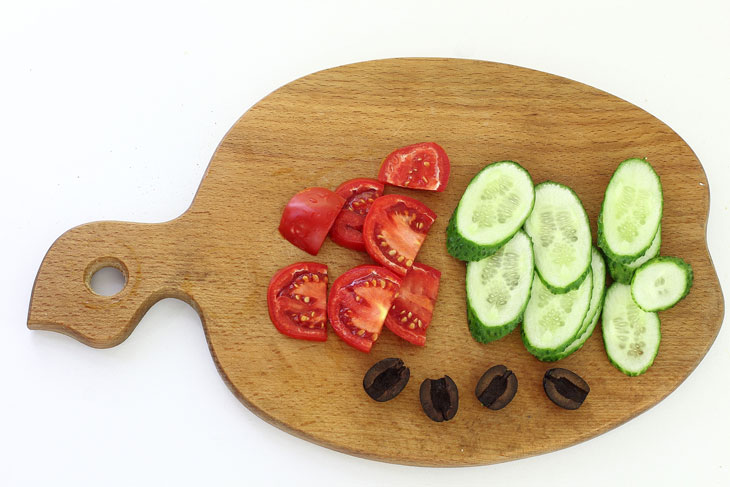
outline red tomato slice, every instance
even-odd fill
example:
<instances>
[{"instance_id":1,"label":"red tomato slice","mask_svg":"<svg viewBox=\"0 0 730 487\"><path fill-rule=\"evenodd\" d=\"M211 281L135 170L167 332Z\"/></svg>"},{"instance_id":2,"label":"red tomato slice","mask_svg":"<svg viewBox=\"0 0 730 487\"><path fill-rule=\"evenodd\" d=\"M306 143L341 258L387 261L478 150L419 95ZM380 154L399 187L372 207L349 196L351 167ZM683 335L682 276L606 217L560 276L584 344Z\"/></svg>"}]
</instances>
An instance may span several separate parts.
<instances>
[{"instance_id":1,"label":"red tomato slice","mask_svg":"<svg viewBox=\"0 0 730 487\"><path fill-rule=\"evenodd\" d=\"M366 178L357 178L343 183L334 191L346 200L330 231L330 238L337 244L354 250L365 251L365 246L362 234L362 230L365 217L375 199L383 195L384 185L377 180Z\"/></svg>"},{"instance_id":2,"label":"red tomato slice","mask_svg":"<svg viewBox=\"0 0 730 487\"><path fill-rule=\"evenodd\" d=\"M420 248L423 243L430 228L436 218L436 214L422 203L415 199L399 195L392 194L379 197L373 204L364 222L363 231L366 249L369 255L377 262L400 275L404 276L413 263Z\"/></svg>"},{"instance_id":3,"label":"red tomato slice","mask_svg":"<svg viewBox=\"0 0 730 487\"><path fill-rule=\"evenodd\" d=\"M278 231L290 242L301 249L313 255L317 254L333 223L345 201L341 196L325 188L312 187L299 192L293 196L284 209Z\"/></svg>"},{"instance_id":4,"label":"red tomato slice","mask_svg":"<svg viewBox=\"0 0 730 487\"><path fill-rule=\"evenodd\" d=\"M450 173L450 163L446 152L437 143L427 142L407 146L394 151L383 160L378 176L378 180L388 184L415 189L429 190L441 192L445 189Z\"/></svg>"},{"instance_id":5,"label":"red tomato slice","mask_svg":"<svg viewBox=\"0 0 730 487\"><path fill-rule=\"evenodd\" d=\"M327 319L326 307L327 289L327 265L311 262L299 262L286 267L278 271L272 278L268 288L267 299L270 319L276 328L282 333L294 338L316 341L325 341L327 337L326 323Z\"/></svg>"},{"instance_id":6,"label":"red tomato slice","mask_svg":"<svg viewBox=\"0 0 730 487\"><path fill-rule=\"evenodd\" d=\"M328 305L328 315L334 331L349 345L363 352L369 352L373 344L378 338L389 309L394 298L400 286L401 279L389 270L379 266L363 265L354 268L341 275L334 281L330 293Z\"/></svg>"},{"instance_id":7,"label":"red tomato slice","mask_svg":"<svg viewBox=\"0 0 730 487\"><path fill-rule=\"evenodd\" d=\"M420 263L415 263L405 276L398 293L392 304L384 324L391 331L402 338L415 345L424 346L426 341L426 332L431 320L438 290L441 273L436 269Z\"/></svg>"}]
</instances>

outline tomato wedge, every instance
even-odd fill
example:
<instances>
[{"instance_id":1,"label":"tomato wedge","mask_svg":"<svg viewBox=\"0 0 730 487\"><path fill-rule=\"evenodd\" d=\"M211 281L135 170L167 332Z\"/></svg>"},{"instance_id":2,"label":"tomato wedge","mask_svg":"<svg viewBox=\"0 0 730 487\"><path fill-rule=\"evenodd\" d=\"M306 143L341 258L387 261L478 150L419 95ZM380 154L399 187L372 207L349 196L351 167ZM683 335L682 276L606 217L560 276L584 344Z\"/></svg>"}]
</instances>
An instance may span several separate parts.
<instances>
[{"instance_id":1,"label":"tomato wedge","mask_svg":"<svg viewBox=\"0 0 730 487\"><path fill-rule=\"evenodd\" d=\"M383 195L384 184L374 179L364 178L357 178L342 183L334 192L345 199L345 204L335 220L330 233L330 238L337 244L350 249L361 251L365 251L365 246L362 234L362 230L365 217L375 199Z\"/></svg>"},{"instance_id":2,"label":"tomato wedge","mask_svg":"<svg viewBox=\"0 0 730 487\"><path fill-rule=\"evenodd\" d=\"M415 345L422 346L426 344L426 331L431 321L438 290L441 273L436 269L420 263L414 263L403 280L397 296L394 300L384 323L387 328L400 337Z\"/></svg>"},{"instance_id":3,"label":"tomato wedge","mask_svg":"<svg viewBox=\"0 0 730 487\"><path fill-rule=\"evenodd\" d=\"M389 309L394 298L400 286L401 280L396 274L380 266L364 265L351 269L340 276L334 281L329 295L328 312L330 322L335 332L349 345L363 352L369 352L373 344L378 338Z\"/></svg>"},{"instance_id":4,"label":"tomato wedge","mask_svg":"<svg viewBox=\"0 0 730 487\"><path fill-rule=\"evenodd\" d=\"M376 199L366 217L363 228L366 251L377 262L400 275L404 276L411 267L420 248L423 243L430 228L436 218L436 214L421 202L409 197L392 194Z\"/></svg>"},{"instance_id":5,"label":"tomato wedge","mask_svg":"<svg viewBox=\"0 0 730 487\"><path fill-rule=\"evenodd\" d=\"M327 289L327 265L311 262L299 262L279 270L272 278L269 284L267 298L270 319L278 331L290 337L315 341L325 341L327 337L326 323L327 319L326 307Z\"/></svg>"},{"instance_id":6,"label":"tomato wedge","mask_svg":"<svg viewBox=\"0 0 730 487\"><path fill-rule=\"evenodd\" d=\"M326 188L312 187L303 190L294 195L284 209L278 231L290 242L301 249L315 256L319 250L336 218L345 202L344 198Z\"/></svg>"},{"instance_id":7,"label":"tomato wedge","mask_svg":"<svg viewBox=\"0 0 730 487\"><path fill-rule=\"evenodd\" d=\"M443 192L448 182L450 171L450 164L449 159L444 149L434 142L426 142L411 145L395 150L383 160L378 176L378 180L388 184L415 189Z\"/></svg>"}]
</instances>

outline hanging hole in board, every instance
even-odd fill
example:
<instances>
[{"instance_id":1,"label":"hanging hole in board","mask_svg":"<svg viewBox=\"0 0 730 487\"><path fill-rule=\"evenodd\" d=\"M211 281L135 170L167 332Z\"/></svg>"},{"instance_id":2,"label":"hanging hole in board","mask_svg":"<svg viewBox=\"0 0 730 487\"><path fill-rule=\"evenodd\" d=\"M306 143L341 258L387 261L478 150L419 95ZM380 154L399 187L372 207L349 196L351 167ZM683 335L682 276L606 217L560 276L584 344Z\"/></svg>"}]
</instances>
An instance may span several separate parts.
<instances>
[{"instance_id":1,"label":"hanging hole in board","mask_svg":"<svg viewBox=\"0 0 730 487\"><path fill-rule=\"evenodd\" d=\"M86 284L89 290L96 295L110 297L119 294L126 286L128 279L128 275L126 267L120 260L112 257L105 257L96 260L87 267L84 278Z\"/></svg>"}]
</instances>

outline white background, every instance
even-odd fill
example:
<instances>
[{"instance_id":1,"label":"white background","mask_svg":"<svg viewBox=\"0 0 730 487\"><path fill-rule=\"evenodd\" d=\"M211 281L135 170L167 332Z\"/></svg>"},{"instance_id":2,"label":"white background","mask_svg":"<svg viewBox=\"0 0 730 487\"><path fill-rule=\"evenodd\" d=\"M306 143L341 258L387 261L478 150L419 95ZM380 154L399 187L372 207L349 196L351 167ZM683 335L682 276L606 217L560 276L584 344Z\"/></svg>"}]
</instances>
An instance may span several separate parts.
<instances>
[{"instance_id":1,"label":"white background","mask_svg":"<svg viewBox=\"0 0 730 487\"><path fill-rule=\"evenodd\" d=\"M114 349L95 350L57 333L27 331L25 321L33 279L48 246L64 231L83 222L110 219L156 223L176 217L189 206L214 148L238 117L265 95L299 76L345 63L396 56L439 56L472 58L515 64L565 76L607 91L640 106L672 127L695 151L707 172L712 196L707 240L724 290L730 290L730 231L728 223L730 160L730 13L725 2L556 2L418 2L255 2L124 1L4 2L0 8L0 142L3 274L0 337L0 485L106 485L421 485L730 485L730 333L725 325L708 354L685 383L660 404L621 427L575 447L529 459L486 467L451 469L414 468L369 461L337 453L290 436L252 415L229 391L214 368L197 314L180 301L166 300L152 308L129 339Z\"/></svg>"}]
</instances>

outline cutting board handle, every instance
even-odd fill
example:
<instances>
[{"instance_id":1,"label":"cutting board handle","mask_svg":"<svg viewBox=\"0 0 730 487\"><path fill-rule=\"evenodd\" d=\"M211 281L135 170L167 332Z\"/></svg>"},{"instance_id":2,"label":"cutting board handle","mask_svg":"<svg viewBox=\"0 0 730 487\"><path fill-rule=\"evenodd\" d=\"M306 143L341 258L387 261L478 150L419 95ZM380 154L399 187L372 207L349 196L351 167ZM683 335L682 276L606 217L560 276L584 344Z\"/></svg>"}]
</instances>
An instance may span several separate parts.
<instances>
[{"instance_id":1,"label":"cutting board handle","mask_svg":"<svg viewBox=\"0 0 730 487\"><path fill-rule=\"evenodd\" d=\"M86 224L69 230L56 240L44 258L35 281L29 310L28 327L32 329L49 330L67 334L90 346L104 348L119 344L128 337L148 309L160 299L171 297L179 298L189 303L200 312L199 308L186 286L186 266L182 265L181 247L185 246L190 253L190 242L178 244L182 239L174 234L175 221L159 224L145 224L106 221ZM120 292L112 296L99 295L91 289L91 278L95 272L104 267L116 267L125 277L125 286Z\"/></svg>"}]
</instances>

